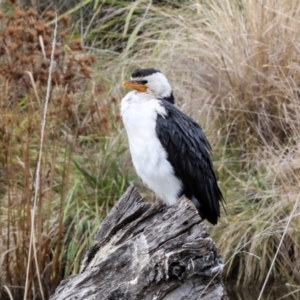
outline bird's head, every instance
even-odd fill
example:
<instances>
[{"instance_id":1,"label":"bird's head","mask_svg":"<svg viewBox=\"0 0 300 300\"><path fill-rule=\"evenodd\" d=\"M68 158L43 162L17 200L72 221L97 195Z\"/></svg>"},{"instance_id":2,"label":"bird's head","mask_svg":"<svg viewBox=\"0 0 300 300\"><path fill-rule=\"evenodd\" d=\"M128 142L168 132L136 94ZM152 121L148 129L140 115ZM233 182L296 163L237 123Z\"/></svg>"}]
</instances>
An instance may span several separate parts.
<instances>
[{"instance_id":1,"label":"bird's head","mask_svg":"<svg viewBox=\"0 0 300 300\"><path fill-rule=\"evenodd\" d=\"M174 103L174 99L171 87L166 77L158 70L151 68L147 69L136 69L131 75L131 81L125 81L123 84L124 87L128 87L142 93L151 93L155 98L159 99L163 99L172 103Z\"/></svg>"}]
</instances>

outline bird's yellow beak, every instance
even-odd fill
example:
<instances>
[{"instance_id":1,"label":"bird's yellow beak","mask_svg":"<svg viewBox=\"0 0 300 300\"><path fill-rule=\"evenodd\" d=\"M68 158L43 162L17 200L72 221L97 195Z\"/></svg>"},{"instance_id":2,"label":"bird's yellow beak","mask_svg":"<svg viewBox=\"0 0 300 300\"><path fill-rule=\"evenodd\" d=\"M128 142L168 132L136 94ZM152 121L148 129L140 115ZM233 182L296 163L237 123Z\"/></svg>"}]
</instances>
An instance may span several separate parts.
<instances>
[{"instance_id":1,"label":"bird's yellow beak","mask_svg":"<svg viewBox=\"0 0 300 300\"><path fill-rule=\"evenodd\" d=\"M135 81L131 80L133 81L126 81L122 83L123 87L131 88L140 92L146 92L147 90L147 86L139 83Z\"/></svg>"}]
</instances>

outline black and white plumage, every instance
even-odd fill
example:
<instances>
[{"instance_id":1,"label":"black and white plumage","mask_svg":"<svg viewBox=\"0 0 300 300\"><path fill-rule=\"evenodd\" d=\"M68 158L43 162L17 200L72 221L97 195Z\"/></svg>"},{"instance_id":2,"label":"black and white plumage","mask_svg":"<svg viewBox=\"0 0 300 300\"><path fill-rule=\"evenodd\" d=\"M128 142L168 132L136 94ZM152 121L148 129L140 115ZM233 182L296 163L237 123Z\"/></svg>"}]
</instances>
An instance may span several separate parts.
<instances>
[{"instance_id":1,"label":"black and white plumage","mask_svg":"<svg viewBox=\"0 0 300 300\"><path fill-rule=\"evenodd\" d=\"M132 160L137 173L146 185L151 189L168 205L173 205L183 194L194 203L202 219L206 219L213 224L217 224L220 213L220 203L223 199L222 194L218 186L210 155L211 147L200 126L173 105L174 99L171 87L167 79L160 71L153 69L137 69L132 73L131 80L124 82L123 86L131 88L135 91L129 92L121 101L121 113L124 125L127 133Z\"/></svg>"}]
</instances>

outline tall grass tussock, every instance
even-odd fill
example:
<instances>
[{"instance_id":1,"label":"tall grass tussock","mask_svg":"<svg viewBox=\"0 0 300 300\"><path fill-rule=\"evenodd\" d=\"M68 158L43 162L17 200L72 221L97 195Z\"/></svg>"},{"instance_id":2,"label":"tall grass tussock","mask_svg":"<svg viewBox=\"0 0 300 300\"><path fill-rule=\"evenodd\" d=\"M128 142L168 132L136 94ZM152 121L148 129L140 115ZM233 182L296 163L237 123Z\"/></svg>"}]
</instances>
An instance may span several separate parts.
<instances>
[{"instance_id":1,"label":"tall grass tussock","mask_svg":"<svg viewBox=\"0 0 300 300\"><path fill-rule=\"evenodd\" d=\"M51 91L46 124L40 176L40 186L35 217L34 233L37 262L33 258L28 262L29 239L32 228L31 215L43 106L46 93L49 65L56 11L38 12L34 9L5 6L1 12L0 53L1 114L0 123L0 260L1 265L0 280L4 297L23 297L26 280L28 284L28 299L48 297L61 279L78 270L78 264L82 252L87 246L97 225L130 181L134 179L118 111L118 102L125 93L119 86L135 67L155 67L164 72L172 84L177 105L201 124L213 147L214 164L227 204L219 224L210 229L225 262L224 278L231 284L262 287L264 282L291 285L291 297L296 298L300 283L298 273L300 265L300 219L299 215L300 157L300 87L300 34L299 30L300 8L297 0L232 0L200 1L192 0L168 2L139 0L130 2L87 1L58 12L58 36L55 49ZM89 6L88 18L81 13Z\"/></svg>"},{"instance_id":2,"label":"tall grass tussock","mask_svg":"<svg viewBox=\"0 0 300 300\"><path fill-rule=\"evenodd\" d=\"M297 1L223 1L204 2L200 4L189 2L175 13L162 11L161 17L167 29L161 32L161 39L152 40L145 36L140 37L139 51L132 51L131 61L126 60L126 68L137 62L149 65L163 66L175 88L175 95L183 110L200 121L213 145L215 162L227 203L227 216L224 212L220 225L212 230L226 262L225 279L234 279L236 284L253 285L262 284L273 259L289 217L295 204L297 209L292 219L271 273L270 283L275 280L299 284L295 265L299 265L299 210L297 202L299 193L299 138L299 44L298 17L300 13ZM145 47L146 43L152 47Z\"/></svg>"}]
</instances>

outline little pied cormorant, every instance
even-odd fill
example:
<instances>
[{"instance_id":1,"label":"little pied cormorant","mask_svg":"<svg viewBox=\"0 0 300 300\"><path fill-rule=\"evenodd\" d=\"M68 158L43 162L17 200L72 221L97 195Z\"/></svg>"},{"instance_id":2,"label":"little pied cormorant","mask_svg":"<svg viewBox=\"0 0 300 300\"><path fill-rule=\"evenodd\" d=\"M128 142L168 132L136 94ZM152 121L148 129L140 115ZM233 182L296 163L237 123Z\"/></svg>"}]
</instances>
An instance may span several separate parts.
<instances>
[{"instance_id":1,"label":"little pied cormorant","mask_svg":"<svg viewBox=\"0 0 300 300\"><path fill-rule=\"evenodd\" d=\"M220 203L224 199L218 186L210 155L211 147L200 126L174 106L174 99L171 87L167 79L160 71L153 69L137 69L132 73L130 81L125 81L122 86L134 89L121 100L121 114L128 138L133 164L138 175L148 187L154 191L167 205L172 205L183 195L190 199L196 207L202 219L207 219L211 224L216 224L220 215Z\"/></svg>"}]
</instances>

